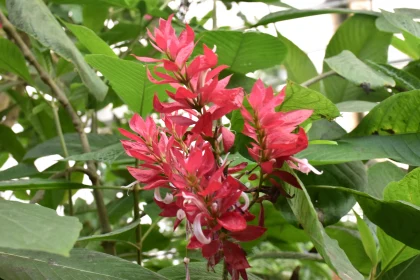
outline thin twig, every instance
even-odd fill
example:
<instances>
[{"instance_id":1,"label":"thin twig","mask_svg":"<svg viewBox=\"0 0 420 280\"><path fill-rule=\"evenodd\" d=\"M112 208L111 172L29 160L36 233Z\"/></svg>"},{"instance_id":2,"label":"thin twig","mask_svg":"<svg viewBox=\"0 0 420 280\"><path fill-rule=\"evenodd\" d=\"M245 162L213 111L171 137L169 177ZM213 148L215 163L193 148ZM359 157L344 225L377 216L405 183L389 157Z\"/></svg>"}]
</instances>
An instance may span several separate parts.
<instances>
[{"instance_id":1,"label":"thin twig","mask_svg":"<svg viewBox=\"0 0 420 280\"><path fill-rule=\"evenodd\" d=\"M136 228L135 233L136 244L138 249L137 250L137 263L142 266L142 231L141 224L139 223ZM139 220L140 218L139 198L140 188L139 184L138 183L134 185L133 192L133 200L134 216L134 220ZM136 159L135 163L135 167L137 167L139 161Z\"/></svg>"},{"instance_id":2,"label":"thin twig","mask_svg":"<svg viewBox=\"0 0 420 280\"><path fill-rule=\"evenodd\" d=\"M62 149L64 158L68 158L69 156L68 150L67 147L62 130L62 129L58 112L58 109L54 101L51 104L53 115L55 125L58 136L60 140L60 144ZM72 190L68 188L68 197L69 211L69 215L72 216L74 215L73 205L72 198ZM69 165L67 161L66 163L66 169L70 168L69 167ZM67 173L66 177L67 181L70 177Z\"/></svg>"},{"instance_id":3,"label":"thin twig","mask_svg":"<svg viewBox=\"0 0 420 280\"><path fill-rule=\"evenodd\" d=\"M38 62L33 54L14 27L0 9L0 19L4 30L10 38L12 38L15 43L20 49L25 57L31 65L33 65L39 74L42 81L50 87L52 95L57 99L70 116L75 129L79 135L84 154L85 153L91 152L89 142L86 134L83 129L83 123L72 106L63 90L58 86L50 75L43 68ZM99 220L103 234L104 233L110 232L111 228L107 214L107 211L105 206L102 192L98 189L94 189L93 193L98 212ZM115 245L112 243L102 243L106 253L115 254ZM91 172L96 173L96 168L93 161L87 161L87 165Z\"/></svg>"},{"instance_id":4,"label":"thin twig","mask_svg":"<svg viewBox=\"0 0 420 280\"><path fill-rule=\"evenodd\" d=\"M330 76L337 75L338 75L335 71L331 70L331 71L326 72L319 75L306 81L302 83L301 82L301 86L309 87L311 85L317 83L317 82Z\"/></svg>"},{"instance_id":5,"label":"thin twig","mask_svg":"<svg viewBox=\"0 0 420 280\"><path fill-rule=\"evenodd\" d=\"M290 252L268 252L266 253L262 253L254 255L249 257L251 259L287 259L306 260L320 262L324 262L324 260L321 255L313 253Z\"/></svg>"}]
</instances>

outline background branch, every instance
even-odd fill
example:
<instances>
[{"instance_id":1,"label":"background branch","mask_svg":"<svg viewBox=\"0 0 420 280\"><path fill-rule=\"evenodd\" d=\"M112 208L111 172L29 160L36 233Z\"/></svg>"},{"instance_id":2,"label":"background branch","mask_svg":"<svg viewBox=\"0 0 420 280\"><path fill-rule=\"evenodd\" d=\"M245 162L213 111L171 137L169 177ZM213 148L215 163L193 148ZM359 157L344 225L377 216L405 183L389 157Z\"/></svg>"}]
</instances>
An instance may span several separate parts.
<instances>
[{"instance_id":1,"label":"background branch","mask_svg":"<svg viewBox=\"0 0 420 280\"><path fill-rule=\"evenodd\" d=\"M12 39L22 52L22 53L29 63L34 66L43 82L51 88L52 94L60 103L70 116L75 129L79 135L82 147L84 152L87 153L91 151L88 139L83 127L83 123L70 103L65 93L58 86L50 75L43 68L38 62L33 54L14 27L0 9L0 21L2 22L3 28L7 35ZM93 192L97 209L102 232L106 233L111 231L111 227L109 221L102 193L99 189L94 189ZM115 247L114 243L104 242L103 246L106 253L115 254ZM88 168L92 173L96 173L96 167L93 161L88 161L87 164ZM97 180L96 184L100 184Z\"/></svg>"}]
</instances>

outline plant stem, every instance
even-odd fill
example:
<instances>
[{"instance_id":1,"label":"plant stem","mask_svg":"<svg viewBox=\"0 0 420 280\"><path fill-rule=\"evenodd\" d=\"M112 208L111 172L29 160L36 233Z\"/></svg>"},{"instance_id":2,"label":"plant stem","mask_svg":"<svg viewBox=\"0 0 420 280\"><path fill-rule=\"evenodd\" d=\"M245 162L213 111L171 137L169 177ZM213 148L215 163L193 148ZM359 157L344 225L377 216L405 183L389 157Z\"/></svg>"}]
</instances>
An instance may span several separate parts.
<instances>
[{"instance_id":1,"label":"plant stem","mask_svg":"<svg viewBox=\"0 0 420 280\"><path fill-rule=\"evenodd\" d=\"M59 139L60 139L60 144L63 151L63 154L64 158L68 158L69 156L68 150L65 141L58 113L58 109L54 101L51 104L55 125ZM68 197L69 211L69 215L72 216L74 215L73 205L72 198L72 190L68 188ZM70 168L69 167L69 165L67 161L66 163L66 169ZM67 180L69 179L69 175L68 173L65 175Z\"/></svg>"},{"instance_id":2,"label":"plant stem","mask_svg":"<svg viewBox=\"0 0 420 280\"><path fill-rule=\"evenodd\" d=\"M217 29L217 0L213 0L213 9L212 18L213 24L212 29L215 30Z\"/></svg>"},{"instance_id":3,"label":"plant stem","mask_svg":"<svg viewBox=\"0 0 420 280\"><path fill-rule=\"evenodd\" d=\"M136 244L138 248L137 251L137 263L142 266L142 231L140 222L136 228L135 233ZM135 184L133 190L133 200L134 216L134 220L137 220L136 221L140 219L139 196L140 188L139 184ZM135 163L135 167L139 166L138 165L138 160L136 159Z\"/></svg>"},{"instance_id":4,"label":"plant stem","mask_svg":"<svg viewBox=\"0 0 420 280\"><path fill-rule=\"evenodd\" d=\"M228 280L228 272L226 259L223 264L223 270L222 279L224 280Z\"/></svg>"},{"instance_id":5,"label":"plant stem","mask_svg":"<svg viewBox=\"0 0 420 280\"><path fill-rule=\"evenodd\" d=\"M289 259L306 260L320 262L324 262L324 260L321 255L312 253L291 252L268 252L266 253L257 254L249 257L251 258L249 259Z\"/></svg>"},{"instance_id":6,"label":"plant stem","mask_svg":"<svg viewBox=\"0 0 420 280\"><path fill-rule=\"evenodd\" d=\"M20 49L27 60L36 69L40 76L41 80L51 88L51 93L60 103L70 116L75 129L79 135L84 154L85 153L91 152L89 142L83 128L83 123L69 101L64 91L58 86L50 75L43 68L38 62L33 54L14 27L0 9L0 19L4 30ZM111 228L105 206L102 192L98 189L94 189L93 193L98 212L99 219L102 231L104 233L110 232ZM104 242L103 245L105 252L111 254L115 254L115 243ZM96 167L93 161L87 161L87 165L91 172L96 173ZM98 179L96 186L100 183Z\"/></svg>"},{"instance_id":7,"label":"plant stem","mask_svg":"<svg viewBox=\"0 0 420 280\"><path fill-rule=\"evenodd\" d=\"M324 73L323 73L302 83L301 82L301 86L309 87L311 85L317 83L317 82L330 76L337 75L338 75L337 73L332 70Z\"/></svg>"}]
</instances>

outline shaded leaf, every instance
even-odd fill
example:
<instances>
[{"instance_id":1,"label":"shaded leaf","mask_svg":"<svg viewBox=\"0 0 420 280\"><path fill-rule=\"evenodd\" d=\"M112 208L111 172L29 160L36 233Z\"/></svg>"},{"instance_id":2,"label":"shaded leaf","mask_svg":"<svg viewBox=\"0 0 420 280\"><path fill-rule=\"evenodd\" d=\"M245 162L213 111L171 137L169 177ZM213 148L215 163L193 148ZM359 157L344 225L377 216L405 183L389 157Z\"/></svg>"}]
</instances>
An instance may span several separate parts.
<instances>
[{"instance_id":1,"label":"shaded leaf","mask_svg":"<svg viewBox=\"0 0 420 280\"><path fill-rule=\"evenodd\" d=\"M379 63L386 63L387 59L388 47L391 41L392 34L383 32L377 30L375 24L375 17L364 15L355 15L344 22L338 29L328 44L326 51L325 58L329 58L338 55L344 50L350 51L361 60L370 60ZM331 76L323 80L326 96L335 103L350 100L365 100L376 101L381 100L389 96L388 92L384 90L382 91L368 92L341 77ZM329 66L325 62L323 71L326 72L330 70Z\"/></svg>"},{"instance_id":2,"label":"shaded leaf","mask_svg":"<svg viewBox=\"0 0 420 280\"><path fill-rule=\"evenodd\" d=\"M2 237L0 240L0 247L7 248L31 250L42 251L67 256L77 238L82 227L77 218L71 217L61 217L53 210L36 205L0 200L0 224L1 222L0 234ZM0 250L0 263L0 267L5 264L7 256L3 255ZM5 269L4 267L0 269L0 275Z\"/></svg>"},{"instance_id":3,"label":"shaded leaf","mask_svg":"<svg viewBox=\"0 0 420 280\"><path fill-rule=\"evenodd\" d=\"M229 66L229 70L231 71L245 74L256 70L263 69L278 65L284 60L287 54L287 49L280 39L267 34L254 32L222 31L207 31L199 34L200 38L199 44L203 43L211 48L215 45L218 47L216 53L219 59L219 64L224 64Z\"/></svg>"},{"instance_id":4,"label":"shaded leaf","mask_svg":"<svg viewBox=\"0 0 420 280\"><path fill-rule=\"evenodd\" d=\"M84 60L83 57L74 45L72 41L68 38L63 30L42 0L35 0L31 1L21 0L7 1L7 7L9 14L10 20L16 27L32 36L42 44L67 59L72 61L77 68L81 78L86 86L89 88L90 93L94 95L99 100L103 100L108 90L108 88L88 65Z\"/></svg>"},{"instance_id":5,"label":"shaded leaf","mask_svg":"<svg viewBox=\"0 0 420 280\"><path fill-rule=\"evenodd\" d=\"M277 12L271 13L265 16L261 19L258 22L255 26L264 25L275 22L293 19L298 18L311 16L325 14L363 14L375 16L379 16L380 14L376 12L365 10L359 10L343 9L338 8L334 9L290 9Z\"/></svg>"},{"instance_id":6,"label":"shaded leaf","mask_svg":"<svg viewBox=\"0 0 420 280\"><path fill-rule=\"evenodd\" d=\"M420 166L420 134L413 134L408 134L381 136L377 135L353 138L349 138L337 141L337 145L311 145L305 150L295 155L299 158L306 158L314 165L343 163L351 161L375 159L382 158L389 158L401 162L416 166Z\"/></svg>"},{"instance_id":7,"label":"shaded leaf","mask_svg":"<svg viewBox=\"0 0 420 280\"><path fill-rule=\"evenodd\" d=\"M26 280L41 279L53 279L62 280L71 278L76 279L107 280L113 280L117 279L126 280L151 279L151 280L168 279L138 265L114 256L85 249L73 249L70 253L70 257L63 257L46 253L23 251L7 249L0 249L0 277L7 279L18 279Z\"/></svg>"},{"instance_id":8,"label":"shaded leaf","mask_svg":"<svg viewBox=\"0 0 420 280\"><path fill-rule=\"evenodd\" d=\"M378 103L373 102L354 100L350 100L352 101L346 101L338 103L336 105L340 112L367 112L373 109L377 104Z\"/></svg>"},{"instance_id":9,"label":"shaded leaf","mask_svg":"<svg viewBox=\"0 0 420 280\"><path fill-rule=\"evenodd\" d=\"M394 164L388 161L384 162L377 163L372 166L368 168L368 187L365 191L370 195L383 200L383 192L386 186L390 183L394 181L399 181L405 176L405 172Z\"/></svg>"},{"instance_id":10,"label":"shaded leaf","mask_svg":"<svg viewBox=\"0 0 420 280\"><path fill-rule=\"evenodd\" d=\"M31 84L34 83L31 77L27 66L26 65L25 59L18 47L15 44L8 40L0 37L0 70L11 72L16 74Z\"/></svg>"},{"instance_id":11,"label":"shaded leaf","mask_svg":"<svg viewBox=\"0 0 420 280\"><path fill-rule=\"evenodd\" d=\"M365 116L359 124L349 135L353 137L371 135L383 135L400 134L420 132L419 122L420 124L420 114L415 113L420 106L420 90L416 90L412 91L397 94L383 101L369 112L367 116Z\"/></svg>"},{"instance_id":12,"label":"shaded leaf","mask_svg":"<svg viewBox=\"0 0 420 280\"><path fill-rule=\"evenodd\" d=\"M343 77L357 85L368 84L370 88L377 88L389 86L395 86L395 81L388 76L379 72L373 70L360 60L350 51L344 50L338 55L325 59L325 61L329 67Z\"/></svg>"},{"instance_id":13,"label":"shaded leaf","mask_svg":"<svg viewBox=\"0 0 420 280\"><path fill-rule=\"evenodd\" d=\"M17 136L10 127L0 124L0 151L6 151L13 155L13 156L17 161L21 161L25 153L25 149L19 140Z\"/></svg>"},{"instance_id":14,"label":"shaded leaf","mask_svg":"<svg viewBox=\"0 0 420 280\"><path fill-rule=\"evenodd\" d=\"M54 189L78 189L82 188L91 187L91 186L84 185L80 183L72 182L67 180L53 179L47 179L34 178L26 180L20 180L0 181L0 191L11 190L37 190L41 189L45 190Z\"/></svg>"},{"instance_id":15,"label":"shaded leaf","mask_svg":"<svg viewBox=\"0 0 420 280\"><path fill-rule=\"evenodd\" d=\"M396 83L395 87L396 85L397 90L402 91L408 91L413 90L420 89L420 79L417 78L409 73L402 70L396 68L390 65L384 64L379 64L369 61L367 61L368 65L372 67L374 69L392 78L393 78Z\"/></svg>"},{"instance_id":16,"label":"shaded leaf","mask_svg":"<svg viewBox=\"0 0 420 280\"><path fill-rule=\"evenodd\" d=\"M101 38L97 36L95 32L84 26L72 24L62 21L69 30L76 36L80 43L86 47L92 54L102 54L117 58L117 56L114 52Z\"/></svg>"}]
</instances>

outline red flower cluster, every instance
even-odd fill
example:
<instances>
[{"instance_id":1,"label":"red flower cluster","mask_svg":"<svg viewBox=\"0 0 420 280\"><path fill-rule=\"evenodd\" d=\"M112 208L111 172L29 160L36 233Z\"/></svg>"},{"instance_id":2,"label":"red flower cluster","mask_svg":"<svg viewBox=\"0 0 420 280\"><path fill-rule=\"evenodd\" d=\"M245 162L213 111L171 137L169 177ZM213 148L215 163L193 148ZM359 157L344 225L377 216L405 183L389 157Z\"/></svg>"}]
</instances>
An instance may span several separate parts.
<instances>
[{"instance_id":1,"label":"red flower cluster","mask_svg":"<svg viewBox=\"0 0 420 280\"><path fill-rule=\"evenodd\" d=\"M174 230L184 219L190 239L188 249L201 248L203 256L207 259L210 269L224 259L232 279L247 278L245 269L250 267L242 248L238 245L238 241L251 241L261 236L267 230L261 226L248 225L247 222L255 218L248 210L250 202L246 192L247 188L234 176L246 167L246 163L231 167L226 159L222 159L222 154L227 155L235 140L235 135L227 128L215 123L232 110L241 109L246 121L244 133L256 141L249 151L265 173L277 175L287 181L294 177L288 173L288 178L283 178L286 172L276 169L281 161L288 161L290 166L303 170L305 165L291 156L307 146L307 140L303 129L297 134L293 133L299 123L310 116L311 111L299 111L287 113L276 113L273 108L280 104L284 97L282 94L274 96L271 89L265 89L259 80L248 99L252 109L251 113L242 108L244 95L242 88L227 89L230 77L219 80L219 73L228 66L217 66L218 58L214 52L204 45L204 54L190 59L195 46L193 30L188 26L178 37L171 24L172 15L168 20L161 19L153 34L149 32L153 47L164 55L163 59L137 57L141 62L156 62L153 73L148 71L149 80L158 84L170 84L175 90L166 92L173 102L162 103L155 95L153 104L156 111L162 113L165 127L157 126L151 116L144 120L135 114L129 123L130 127L136 134L120 129L121 133L131 140L122 140L123 146L129 156L139 159L142 163L137 167L128 167L129 171L145 190L154 189L156 203L162 209L161 216L168 217L175 217ZM166 195L162 199L161 188L166 189Z\"/></svg>"}]
</instances>

